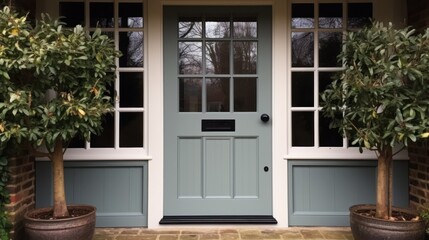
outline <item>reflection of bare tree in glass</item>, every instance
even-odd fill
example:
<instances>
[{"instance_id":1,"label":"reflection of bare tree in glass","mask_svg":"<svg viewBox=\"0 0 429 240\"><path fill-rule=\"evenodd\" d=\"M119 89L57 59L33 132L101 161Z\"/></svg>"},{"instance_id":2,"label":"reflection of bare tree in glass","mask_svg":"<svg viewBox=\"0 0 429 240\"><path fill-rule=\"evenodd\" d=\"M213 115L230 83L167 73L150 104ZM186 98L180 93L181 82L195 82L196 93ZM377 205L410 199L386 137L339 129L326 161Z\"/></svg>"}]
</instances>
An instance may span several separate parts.
<instances>
[{"instance_id":1,"label":"reflection of bare tree in glass","mask_svg":"<svg viewBox=\"0 0 429 240\"><path fill-rule=\"evenodd\" d=\"M230 41L218 41L216 42L206 42L206 72L209 74L225 74L229 73L230 61Z\"/></svg>"},{"instance_id":2,"label":"reflection of bare tree in glass","mask_svg":"<svg viewBox=\"0 0 429 240\"><path fill-rule=\"evenodd\" d=\"M127 26L130 28L136 28L143 27L143 18L141 17L128 17L127 20ZM119 22L121 22L120 19Z\"/></svg>"},{"instance_id":3,"label":"reflection of bare tree in glass","mask_svg":"<svg viewBox=\"0 0 429 240\"><path fill-rule=\"evenodd\" d=\"M128 32L127 34L129 41L127 49L127 55L126 66L131 67L142 67L143 65L143 36L143 32Z\"/></svg>"},{"instance_id":4,"label":"reflection of bare tree in glass","mask_svg":"<svg viewBox=\"0 0 429 240\"><path fill-rule=\"evenodd\" d=\"M311 32L293 32L292 35L292 65L295 67L302 67L313 66L314 52L314 34Z\"/></svg>"},{"instance_id":5,"label":"reflection of bare tree in glass","mask_svg":"<svg viewBox=\"0 0 429 240\"><path fill-rule=\"evenodd\" d=\"M256 72L257 56L257 43L252 41L237 41L235 42L234 43L234 73L239 74L255 74Z\"/></svg>"},{"instance_id":6,"label":"reflection of bare tree in glass","mask_svg":"<svg viewBox=\"0 0 429 240\"><path fill-rule=\"evenodd\" d=\"M234 37L237 38L246 38L244 37L252 38L256 38L257 36L257 23L254 19L253 21L241 22L234 22Z\"/></svg>"},{"instance_id":7,"label":"reflection of bare tree in glass","mask_svg":"<svg viewBox=\"0 0 429 240\"><path fill-rule=\"evenodd\" d=\"M338 17L320 17L319 20L319 26L322 28L342 28L342 18Z\"/></svg>"},{"instance_id":8,"label":"reflection of bare tree in glass","mask_svg":"<svg viewBox=\"0 0 429 240\"><path fill-rule=\"evenodd\" d=\"M226 74L230 72L229 69L230 62L229 58L230 54L230 41L217 41L215 42L206 42L206 72L214 74ZM230 34L230 22L210 22L209 26L210 32L206 34L213 38L228 38Z\"/></svg>"},{"instance_id":9,"label":"reflection of bare tree in glass","mask_svg":"<svg viewBox=\"0 0 429 240\"><path fill-rule=\"evenodd\" d=\"M200 41L197 41L193 42L179 42L179 73L182 74L198 74L202 72L202 42Z\"/></svg>"},{"instance_id":10,"label":"reflection of bare tree in glass","mask_svg":"<svg viewBox=\"0 0 429 240\"><path fill-rule=\"evenodd\" d=\"M179 38L201 38L202 36L202 22L188 21L179 21Z\"/></svg>"}]
</instances>

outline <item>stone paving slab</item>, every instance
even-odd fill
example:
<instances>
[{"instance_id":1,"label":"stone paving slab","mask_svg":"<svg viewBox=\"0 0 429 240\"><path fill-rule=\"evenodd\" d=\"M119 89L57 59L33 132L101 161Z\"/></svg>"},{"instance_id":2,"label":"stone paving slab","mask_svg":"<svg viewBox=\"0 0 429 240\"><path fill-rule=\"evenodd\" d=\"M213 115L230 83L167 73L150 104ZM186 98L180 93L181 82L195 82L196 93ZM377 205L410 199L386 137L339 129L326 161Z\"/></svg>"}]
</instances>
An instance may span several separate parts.
<instances>
[{"instance_id":1,"label":"stone paving slab","mask_svg":"<svg viewBox=\"0 0 429 240\"><path fill-rule=\"evenodd\" d=\"M93 240L254 240L258 239L271 240L353 240L350 228L322 228L292 227L290 228L217 228L193 229L185 228L181 229L177 228L173 229L166 229L162 228L158 229L134 228L97 228Z\"/></svg>"}]
</instances>

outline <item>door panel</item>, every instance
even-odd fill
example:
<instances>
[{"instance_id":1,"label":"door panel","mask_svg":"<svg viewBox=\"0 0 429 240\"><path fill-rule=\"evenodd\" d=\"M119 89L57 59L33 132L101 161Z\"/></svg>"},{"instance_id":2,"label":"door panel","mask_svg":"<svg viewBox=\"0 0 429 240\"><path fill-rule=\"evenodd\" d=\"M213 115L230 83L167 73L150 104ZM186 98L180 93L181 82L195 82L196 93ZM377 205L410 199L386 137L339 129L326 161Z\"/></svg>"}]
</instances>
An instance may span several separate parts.
<instances>
[{"instance_id":1,"label":"door panel","mask_svg":"<svg viewBox=\"0 0 429 240\"><path fill-rule=\"evenodd\" d=\"M165 155L164 216L252 215L272 215L271 152L271 121L264 122L259 118L264 112L271 116L271 7L181 7L176 6L164 8L164 105Z\"/></svg>"}]
</instances>

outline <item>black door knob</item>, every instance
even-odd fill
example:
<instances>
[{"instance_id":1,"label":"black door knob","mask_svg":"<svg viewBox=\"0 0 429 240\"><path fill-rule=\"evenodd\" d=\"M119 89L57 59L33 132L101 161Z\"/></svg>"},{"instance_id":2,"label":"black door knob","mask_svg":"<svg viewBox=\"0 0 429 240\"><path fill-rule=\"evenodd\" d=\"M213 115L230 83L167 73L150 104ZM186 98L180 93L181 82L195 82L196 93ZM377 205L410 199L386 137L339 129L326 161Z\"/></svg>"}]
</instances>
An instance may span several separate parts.
<instances>
[{"instance_id":1,"label":"black door knob","mask_svg":"<svg viewBox=\"0 0 429 240\"><path fill-rule=\"evenodd\" d=\"M263 122L268 122L270 119L269 115L267 114L262 114L260 118Z\"/></svg>"}]
</instances>

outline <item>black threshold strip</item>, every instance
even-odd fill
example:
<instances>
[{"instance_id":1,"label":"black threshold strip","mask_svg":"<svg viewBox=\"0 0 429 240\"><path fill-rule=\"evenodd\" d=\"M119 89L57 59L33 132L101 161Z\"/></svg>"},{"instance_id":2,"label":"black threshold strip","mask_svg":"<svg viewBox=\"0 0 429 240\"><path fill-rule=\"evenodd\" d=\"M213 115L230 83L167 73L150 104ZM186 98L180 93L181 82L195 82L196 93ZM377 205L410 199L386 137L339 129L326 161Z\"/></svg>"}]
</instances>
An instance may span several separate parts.
<instances>
[{"instance_id":1,"label":"black threshold strip","mask_svg":"<svg viewBox=\"0 0 429 240\"><path fill-rule=\"evenodd\" d=\"M232 216L219 216L165 216L160 220L159 224L277 224L277 220L273 216L269 215L254 215Z\"/></svg>"}]
</instances>

